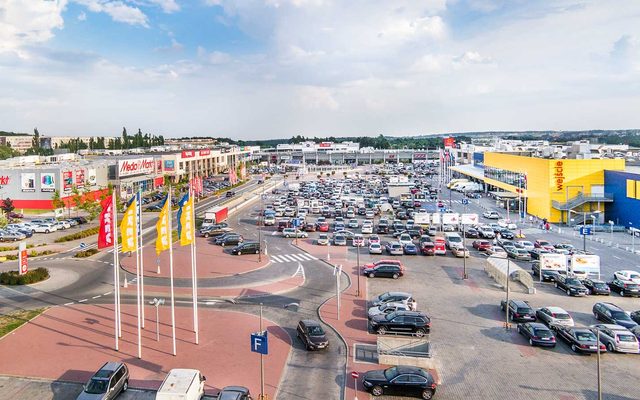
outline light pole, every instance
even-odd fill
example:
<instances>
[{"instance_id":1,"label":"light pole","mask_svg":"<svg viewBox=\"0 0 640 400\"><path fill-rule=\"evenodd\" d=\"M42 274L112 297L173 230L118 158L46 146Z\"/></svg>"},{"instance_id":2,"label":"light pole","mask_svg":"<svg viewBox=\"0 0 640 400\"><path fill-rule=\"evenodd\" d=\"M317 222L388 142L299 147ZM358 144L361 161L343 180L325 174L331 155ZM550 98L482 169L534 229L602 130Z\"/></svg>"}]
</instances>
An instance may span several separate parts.
<instances>
[{"instance_id":1,"label":"light pole","mask_svg":"<svg viewBox=\"0 0 640 400\"><path fill-rule=\"evenodd\" d=\"M596 329L596 334L597 340L596 344L597 348L597 382L598 400L602 400L602 396L601 373L601 356L600 345L601 347L600 340L600 330L597 326Z\"/></svg>"},{"instance_id":2,"label":"light pole","mask_svg":"<svg viewBox=\"0 0 640 400\"><path fill-rule=\"evenodd\" d=\"M463 232L462 230L463 235L462 240L463 238L463 279L467 279L468 278L466 266L466 250L467 252L466 245L465 225L463 223L462 228L463 226Z\"/></svg>"},{"instance_id":3,"label":"light pole","mask_svg":"<svg viewBox=\"0 0 640 400\"><path fill-rule=\"evenodd\" d=\"M357 251L357 277L358 275L357 282L357 291L356 296L359 297L360 297L360 263L359 259L360 257L360 244L358 243L357 247L356 245Z\"/></svg>"},{"instance_id":4,"label":"light pole","mask_svg":"<svg viewBox=\"0 0 640 400\"><path fill-rule=\"evenodd\" d=\"M610 220L608 222L610 225L610 237L611 243L613 246L613 231L614 221Z\"/></svg>"},{"instance_id":5,"label":"light pole","mask_svg":"<svg viewBox=\"0 0 640 400\"><path fill-rule=\"evenodd\" d=\"M155 306L156 312L156 341L159 341L160 336L159 333L159 306L164 304L166 300L162 299L154 298L153 300L149 302L150 305Z\"/></svg>"},{"instance_id":6,"label":"light pole","mask_svg":"<svg viewBox=\"0 0 640 400\"><path fill-rule=\"evenodd\" d=\"M506 314L505 319L505 329L508 330L510 329L509 318L509 292L510 270L510 260L507 256L507 265L506 286L506 297L505 312Z\"/></svg>"},{"instance_id":7,"label":"light pole","mask_svg":"<svg viewBox=\"0 0 640 400\"><path fill-rule=\"evenodd\" d=\"M260 352L260 366L261 372L260 370L261 380L261 392L259 398L263 400L267 398L266 397L264 386L264 369L263 356L264 356L262 352ZM266 333L263 330L263 303L260 303L260 334L263 335Z\"/></svg>"}]
</instances>

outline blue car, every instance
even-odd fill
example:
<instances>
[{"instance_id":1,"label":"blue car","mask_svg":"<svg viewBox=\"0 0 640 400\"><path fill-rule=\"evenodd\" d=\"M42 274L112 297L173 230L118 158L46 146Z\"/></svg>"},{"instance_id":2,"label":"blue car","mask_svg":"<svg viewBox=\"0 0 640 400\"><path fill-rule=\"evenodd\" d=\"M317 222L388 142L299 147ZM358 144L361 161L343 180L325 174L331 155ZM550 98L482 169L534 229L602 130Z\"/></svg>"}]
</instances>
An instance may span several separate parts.
<instances>
[{"instance_id":1,"label":"blue car","mask_svg":"<svg viewBox=\"0 0 640 400\"><path fill-rule=\"evenodd\" d=\"M406 244L403 250L405 255L417 255L418 253L418 249L416 245L414 244Z\"/></svg>"}]
</instances>

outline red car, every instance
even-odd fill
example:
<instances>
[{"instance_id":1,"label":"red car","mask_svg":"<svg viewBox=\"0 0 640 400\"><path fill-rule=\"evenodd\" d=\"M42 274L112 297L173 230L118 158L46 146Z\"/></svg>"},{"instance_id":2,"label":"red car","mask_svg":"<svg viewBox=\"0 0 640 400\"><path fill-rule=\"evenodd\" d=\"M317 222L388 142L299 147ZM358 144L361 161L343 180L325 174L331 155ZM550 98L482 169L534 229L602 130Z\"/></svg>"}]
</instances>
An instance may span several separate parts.
<instances>
[{"instance_id":1,"label":"red car","mask_svg":"<svg viewBox=\"0 0 640 400\"><path fill-rule=\"evenodd\" d=\"M438 201L437 206L439 208L440 208L444 207L444 203L442 201Z\"/></svg>"},{"instance_id":2,"label":"red car","mask_svg":"<svg viewBox=\"0 0 640 400\"><path fill-rule=\"evenodd\" d=\"M534 247L536 248L540 248L545 249L550 251L554 251L554 247L551 244L551 243L546 240L539 239L534 242Z\"/></svg>"},{"instance_id":3,"label":"red car","mask_svg":"<svg viewBox=\"0 0 640 400\"><path fill-rule=\"evenodd\" d=\"M476 240L472 243L472 247L480 251L485 251L493 247L492 242L485 240Z\"/></svg>"},{"instance_id":4,"label":"red car","mask_svg":"<svg viewBox=\"0 0 640 400\"><path fill-rule=\"evenodd\" d=\"M317 231L322 232L328 232L330 227L328 222L322 222L317 224Z\"/></svg>"},{"instance_id":5,"label":"red car","mask_svg":"<svg viewBox=\"0 0 640 400\"><path fill-rule=\"evenodd\" d=\"M366 264L362 266L362 269L370 269L374 268L379 265L386 264L395 264L399 266L403 269L404 269L403 265L402 265L401 261L393 259L382 259L384 260L380 260L373 263Z\"/></svg>"},{"instance_id":6,"label":"red car","mask_svg":"<svg viewBox=\"0 0 640 400\"><path fill-rule=\"evenodd\" d=\"M421 253L424 255L435 255L435 244L432 242L423 242L421 246Z\"/></svg>"}]
</instances>

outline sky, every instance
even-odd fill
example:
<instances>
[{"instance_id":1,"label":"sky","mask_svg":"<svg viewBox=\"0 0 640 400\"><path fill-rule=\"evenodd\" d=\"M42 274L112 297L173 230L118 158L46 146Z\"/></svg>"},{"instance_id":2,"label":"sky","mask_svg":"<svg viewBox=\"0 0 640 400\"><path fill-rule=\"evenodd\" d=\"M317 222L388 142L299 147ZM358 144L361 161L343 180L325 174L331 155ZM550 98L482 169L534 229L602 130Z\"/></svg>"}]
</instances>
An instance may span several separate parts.
<instances>
[{"instance_id":1,"label":"sky","mask_svg":"<svg viewBox=\"0 0 640 400\"><path fill-rule=\"evenodd\" d=\"M293 136L345 136L410 135L484 131L620 129L640 128L640 0L145 0L0 0L0 130L31 133L36 126L41 135L60 136L119 135L124 128L168 136L211 136L244 139L286 138Z\"/></svg>"}]
</instances>

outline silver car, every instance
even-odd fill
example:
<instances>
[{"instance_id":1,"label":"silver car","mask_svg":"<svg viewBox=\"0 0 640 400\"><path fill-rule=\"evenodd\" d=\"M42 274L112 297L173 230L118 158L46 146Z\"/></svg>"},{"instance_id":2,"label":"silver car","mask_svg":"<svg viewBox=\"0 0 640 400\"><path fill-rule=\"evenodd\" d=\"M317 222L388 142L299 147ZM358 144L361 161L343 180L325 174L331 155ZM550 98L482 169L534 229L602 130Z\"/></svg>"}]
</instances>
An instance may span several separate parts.
<instances>
[{"instance_id":1,"label":"silver car","mask_svg":"<svg viewBox=\"0 0 640 400\"><path fill-rule=\"evenodd\" d=\"M399 302L390 302L392 303L387 303L376 306L370 307L368 311L368 318L371 319L376 315L383 314L387 314L391 312L398 311L409 311L410 309L407 303Z\"/></svg>"},{"instance_id":2,"label":"silver car","mask_svg":"<svg viewBox=\"0 0 640 400\"><path fill-rule=\"evenodd\" d=\"M573 319L568 312L560 307L544 307L537 310L536 315L537 319L546 324L551 328L559 326L573 327L575 325Z\"/></svg>"},{"instance_id":3,"label":"silver car","mask_svg":"<svg viewBox=\"0 0 640 400\"><path fill-rule=\"evenodd\" d=\"M596 324L589 327L595 334L597 330L600 330L600 342L604 344L609 352L618 352L638 354L640 352L638 340L634 334L626 328L622 326L614 324Z\"/></svg>"},{"instance_id":4,"label":"silver car","mask_svg":"<svg viewBox=\"0 0 640 400\"><path fill-rule=\"evenodd\" d=\"M77 400L109 400L117 398L120 394L128 389L129 371L126 365L120 362L107 362L99 369L83 387L83 391L78 395Z\"/></svg>"}]
</instances>

